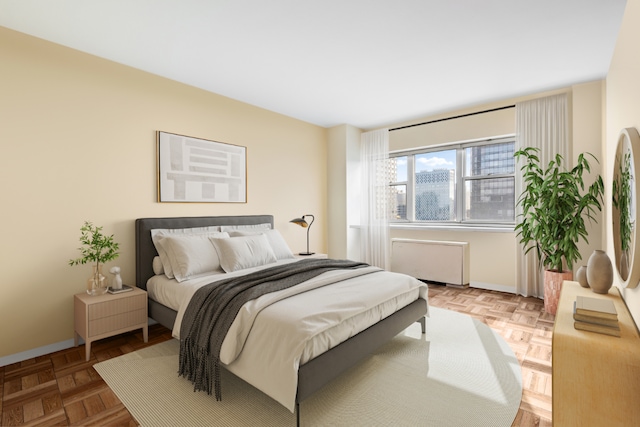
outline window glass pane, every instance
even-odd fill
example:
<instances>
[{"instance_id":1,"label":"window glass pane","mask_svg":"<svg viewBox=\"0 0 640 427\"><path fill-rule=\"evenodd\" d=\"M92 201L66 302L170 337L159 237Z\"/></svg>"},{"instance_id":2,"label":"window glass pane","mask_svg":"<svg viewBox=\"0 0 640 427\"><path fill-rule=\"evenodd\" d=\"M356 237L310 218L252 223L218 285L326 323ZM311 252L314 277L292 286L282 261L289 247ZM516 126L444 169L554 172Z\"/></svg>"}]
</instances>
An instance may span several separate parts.
<instances>
[{"instance_id":1,"label":"window glass pane","mask_svg":"<svg viewBox=\"0 0 640 427\"><path fill-rule=\"evenodd\" d=\"M469 147L465 149L465 176L480 176L485 175L508 174L514 173L515 162L514 155L514 141L509 142Z\"/></svg>"},{"instance_id":2,"label":"window glass pane","mask_svg":"<svg viewBox=\"0 0 640 427\"><path fill-rule=\"evenodd\" d=\"M405 185L390 185L390 191L391 199L389 205L391 210L390 220L407 220L407 211L406 194L407 186Z\"/></svg>"},{"instance_id":3,"label":"window glass pane","mask_svg":"<svg viewBox=\"0 0 640 427\"><path fill-rule=\"evenodd\" d=\"M407 156L402 156L400 157L395 157L389 158L389 166L390 170L391 182L407 182Z\"/></svg>"},{"instance_id":4,"label":"window glass pane","mask_svg":"<svg viewBox=\"0 0 640 427\"><path fill-rule=\"evenodd\" d=\"M488 220L501 221L514 221L515 191L513 176L507 178L493 178L470 180L466 182L466 208L465 219L470 220L477 220L484 221Z\"/></svg>"},{"instance_id":5,"label":"window glass pane","mask_svg":"<svg viewBox=\"0 0 640 427\"><path fill-rule=\"evenodd\" d=\"M415 155L415 219L419 221L450 221L455 220L455 190L456 168L456 150L446 150Z\"/></svg>"}]
</instances>

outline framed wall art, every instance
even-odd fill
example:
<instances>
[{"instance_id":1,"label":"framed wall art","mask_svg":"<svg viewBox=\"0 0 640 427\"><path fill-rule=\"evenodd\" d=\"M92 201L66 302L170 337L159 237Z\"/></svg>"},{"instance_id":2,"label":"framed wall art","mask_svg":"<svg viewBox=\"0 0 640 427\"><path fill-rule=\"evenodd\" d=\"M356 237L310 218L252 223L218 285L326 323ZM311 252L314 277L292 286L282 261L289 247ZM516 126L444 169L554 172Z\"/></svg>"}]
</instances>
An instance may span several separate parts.
<instances>
[{"instance_id":1,"label":"framed wall art","mask_svg":"<svg viewBox=\"0 0 640 427\"><path fill-rule=\"evenodd\" d=\"M157 136L158 194L158 202L213 202L246 203L246 147L158 131Z\"/></svg>"}]
</instances>

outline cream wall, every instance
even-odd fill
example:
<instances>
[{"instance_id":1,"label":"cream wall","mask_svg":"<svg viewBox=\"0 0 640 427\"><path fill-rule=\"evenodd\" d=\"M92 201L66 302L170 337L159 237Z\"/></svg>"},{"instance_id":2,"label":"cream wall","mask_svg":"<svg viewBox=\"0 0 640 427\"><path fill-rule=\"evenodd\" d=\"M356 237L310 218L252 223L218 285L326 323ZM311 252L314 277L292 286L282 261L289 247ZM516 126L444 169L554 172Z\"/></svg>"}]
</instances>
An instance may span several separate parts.
<instances>
[{"instance_id":1,"label":"cream wall","mask_svg":"<svg viewBox=\"0 0 640 427\"><path fill-rule=\"evenodd\" d=\"M0 254L2 268L0 296L0 358L47 346L67 345L73 337L73 294L84 291L90 266L68 267L68 259L77 257L79 229L85 219L101 226L121 244L121 257L106 266L120 265L125 284L134 282L134 219L141 217L254 214L274 214L276 224L295 253L306 248L306 232L288 220L310 212L317 217L311 233L312 250L326 252L327 153L325 129L12 31L0 27L0 133L2 152L0 159L0 188L3 197ZM155 133L159 130L247 146L248 203L244 204L156 203L156 152Z\"/></svg>"},{"instance_id":2,"label":"cream wall","mask_svg":"<svg viewBox=\"0 0 640 427\"><path fill-rule=\"evenodd\" d=\"M515 133L515 107L501 110L436 122L424 125L405 128L391 131L389 138L390 151L394 151L476 139L485 138ZM489 110L514 104L509 99L497 105L493 104L480 106L473 109L454 111L443 116L429 117L417 122L426 122L442 118L455 117L479 111Z\"/></svg>"},{"instance_id":3,"label":"cream wall","mask_svg":"<svg viewBox=\"0 0 640 427\"><path fill-rule=\"evenodd\" d=\"M598 163L594 162L589 158L592 168L591 173L585 176L585 185L591 185L595 179L596 175L600 174L605 180L607 159L602 144L602 140L604 132L604 93L605 81L597 81L573 86L571 107L572 121L572 138L573 142L572 153L573 165L575 163L579 154L586 152L592 153L598 159ZM604 204L603 209L597 216L597 223L586 221L589 243L579 241L578 247L582 257L574 267L574 272L582 265L586 265L589 257L595 249L606 249L604 230L607 218Z\"/></svg>"},{"instance_id":4,"label":"cream wall","mask_svg":"<svg viewBox=\"0 0 640 427\"><path fill-rule=\"evenodd\" d=\"M360 259L359 245L349 245L359 238L358 230L350 226L359 223L360 219L360 130L350 125L341 125L328 129L328 161L327 165L328 183L328 254L330 258L345 259Z\"/></svg>"},{"instance_id":5,"label":"cream wall","mask_svg":"<svg viewBox=\"0 0 640 427\"><path fill-rule=\"evenodd\" d=\"M640 0L628 0L618 38L606 81L606 133L605 146L607 157L606 185L607 189L607 210L608 218L611 213L611 189L613 160L619 134L622 128L633 127L640 130L640 57L638 53L640 49L640 28L637 24L640 20ZM640 326L640 285L634 289L622 289L621 292L636 323ZM607 237L607 252L613 260L614 254L611 233L612 227L608 220L606 229ZM634 268L640 268L640 257L637 253L634 259ZM614 284L619 285L619 281L616 275Z\"/></svg>"}]
</instances>

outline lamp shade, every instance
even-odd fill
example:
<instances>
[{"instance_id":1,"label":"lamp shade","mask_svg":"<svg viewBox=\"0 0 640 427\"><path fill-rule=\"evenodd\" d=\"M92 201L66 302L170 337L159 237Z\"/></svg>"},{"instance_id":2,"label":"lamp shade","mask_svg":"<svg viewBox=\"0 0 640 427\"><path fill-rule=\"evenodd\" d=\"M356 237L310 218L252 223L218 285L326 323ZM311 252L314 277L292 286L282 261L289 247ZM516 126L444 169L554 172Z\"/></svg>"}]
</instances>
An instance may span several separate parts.
<instances>
[{"instance_id":1,"label":"lamp shade","mask_svg":"<svg viewBox=\"0 0 640 427\"><path fill-rule=\"evenodd\" d=\"M295 218L290 221L292 223L294 223L302 227L306 228L310 225L302 218Z\"/></svg>"},{"instance_id":2,"label":"lamp shade","mask_svg":"<svg viewBox=\"0 0 640 427\"><path fill-rule=\"evenodd\" d=\"M309 234L310 228L316 218L312 215L308 214L304 215L300 218L294 218L289 222L294 223L304 228L307 228L307 250L308 251L299 253L299 255L306 256L313 255L314 253L309 251ZM305 217L311 217L311 223L308 223L305 219Z\"/></svg>"}]
</instances>

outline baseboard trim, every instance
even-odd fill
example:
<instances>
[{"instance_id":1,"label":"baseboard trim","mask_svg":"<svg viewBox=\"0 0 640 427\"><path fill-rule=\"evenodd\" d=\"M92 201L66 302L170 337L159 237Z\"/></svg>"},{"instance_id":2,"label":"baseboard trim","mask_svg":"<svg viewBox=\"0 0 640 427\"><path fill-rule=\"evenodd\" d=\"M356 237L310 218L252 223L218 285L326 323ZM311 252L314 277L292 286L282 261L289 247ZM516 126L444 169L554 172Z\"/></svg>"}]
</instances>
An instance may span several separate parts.
<instances>
[{"instance_id":1,"label":"baseboard trim","mask_svg":"<svg viewBox=\"0 0 640 427\"><path fill-rule=\"evenodd\" d=\"M58 351L68 349L74 346L74 339L70 339L64 341L29 350L11 355L0 357L0 367L6 366L11 364L18 363L23 361ZM157 323L152 319L148 318L148 324L151 325ZM79 338L79 345L83 345L85 341L81 338Z\"/></svg>"},{"instance_id":2,"label":"baseboard trim","mask_svg":"<svg viewBox=\"0 0 640 427\"><path fill-rule=\"evenodd\" d=\"M75 342L72 338L64 341L29 350L11 355L0 357L0 367L6 366L12 364L21 362L30 359L73 347ZM80 339L80 343L84 343L82 339Z\"/></svg>"},{"instance_id":3,"label":"baseboard trim","mask_svg":"<svg viewBox=\"0 0 640 427\"><path fill-rule=\"evenodd\" d=\"M470 281L470 287L475 288L490 290L508 293L515 294L516 292L515 287L504 285L495 284L475 281Z\"/></svg>"}]
</instances>

